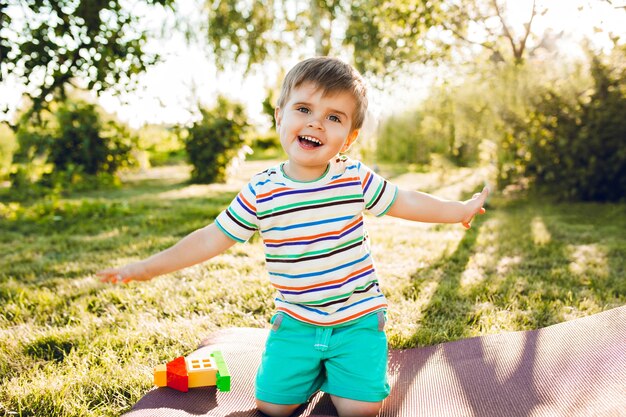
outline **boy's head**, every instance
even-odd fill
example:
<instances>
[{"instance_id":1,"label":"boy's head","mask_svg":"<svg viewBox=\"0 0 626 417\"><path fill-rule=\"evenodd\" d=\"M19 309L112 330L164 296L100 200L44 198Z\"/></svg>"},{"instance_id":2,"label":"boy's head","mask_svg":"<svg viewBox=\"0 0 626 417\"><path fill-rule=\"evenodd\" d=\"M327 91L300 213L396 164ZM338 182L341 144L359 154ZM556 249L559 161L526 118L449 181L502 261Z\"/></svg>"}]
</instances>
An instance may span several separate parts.
<instances>
[{"instance_id":1,"label":"boy's head","mask_svg":"<svg viewBox=\"0 0 626 417\"><path fill-rule=\"evenodd\" d=\"M355 112L352 123L352 130L359 130L363 124L368 105L366 85L361 75L351 66L338 59L329 57L315 57L300 62L289 71L285 77L277 104L278 108L283 109L289 98L292 90L305 83L312 83L322 90L324 95L330 95L342 92L349 92L354 99L355 105Z\"/></svg>"}]
</instances>

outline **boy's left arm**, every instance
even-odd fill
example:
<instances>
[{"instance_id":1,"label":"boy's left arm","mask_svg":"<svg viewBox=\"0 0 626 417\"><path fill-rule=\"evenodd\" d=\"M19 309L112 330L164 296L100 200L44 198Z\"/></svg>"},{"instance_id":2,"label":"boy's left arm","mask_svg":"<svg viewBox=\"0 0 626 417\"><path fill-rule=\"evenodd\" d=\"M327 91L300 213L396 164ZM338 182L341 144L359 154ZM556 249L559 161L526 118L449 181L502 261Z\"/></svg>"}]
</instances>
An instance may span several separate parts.
<instances>
[{"instance_id":1,"label":"boy's left arm","mask_svg":"<svg viewBox=\"0 0 626 417\"><path fill-rule=\"evenodd\" d=\"M425 193L414 191L399 189L396 199L387 213L389 215L396 217L414 221L433 223L460 223L466 228L470 228L470 222L476 214L483 214L485 210L483 206L489 192L488 187L484 187L481 193L476 193L471 199L464 201L450 201Z\"/></svg>"}]
</instances>

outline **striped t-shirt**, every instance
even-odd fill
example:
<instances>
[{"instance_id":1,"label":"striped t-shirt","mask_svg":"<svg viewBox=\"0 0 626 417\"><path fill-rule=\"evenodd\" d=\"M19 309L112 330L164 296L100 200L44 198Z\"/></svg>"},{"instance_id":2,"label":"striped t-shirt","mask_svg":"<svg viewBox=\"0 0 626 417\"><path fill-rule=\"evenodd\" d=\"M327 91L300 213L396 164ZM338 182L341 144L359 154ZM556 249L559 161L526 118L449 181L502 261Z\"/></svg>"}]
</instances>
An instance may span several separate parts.
<instances>
[{"instance_id":1,"label":"striped t-shirt","mask_svg":"<svg viewBox=\"0 0 626 417\"><path fill-rule=\"evenodd\" d=\"M215 223L226 235L238 242L245 242L258 230L264 242L266 263L271 283L277 290L275 301L277 309L301 321L317 325L328 326L345 323L375 311L385 309L388 303L380 290L370 251L362 213L366 210L377 216L385 214L396 198L397 188L359 162L344 157L332 160L327 170L319 179L309 182L299 182L289 178L282 169L282 164L254 176L227 208L216 218Z\"/></svg>"}]
</instances>

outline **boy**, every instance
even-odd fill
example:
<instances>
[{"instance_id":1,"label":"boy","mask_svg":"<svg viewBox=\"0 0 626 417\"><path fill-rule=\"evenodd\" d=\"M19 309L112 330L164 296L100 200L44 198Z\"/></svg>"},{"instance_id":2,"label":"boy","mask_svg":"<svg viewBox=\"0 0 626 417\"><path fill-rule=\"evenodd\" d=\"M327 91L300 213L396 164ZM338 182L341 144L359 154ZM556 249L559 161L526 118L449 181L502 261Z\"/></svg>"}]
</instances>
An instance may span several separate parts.
<instances>
[{"instance_id":1,"label":"boy","mask_svg":"<svg viewBox=\"0 0 626 417\"><path fill-rule=\"evenodd\" d=\"M212 224L192 233L170 248L142 261L100 272L103 281L124 283L134 280L145 280L205 261L225 251L237 242L245 242L258 230L263 239L270 281L277 290L276 311L256 379L256 395L258 409L271 416L288 416L318 390L329 393L340 416L376 416L389 390L386 376L387 342L383 329L387 304L378 284L361 213L366 209L378 216L385 214L415 221L450 223L461 222L467 229L474 215L484 212L483 206L488 189L464 202L445 201L423 193L401 190L386 181L359 162L337 155L348 149L357 137L367 109L366 87L362 78L354 68L336 59L319 57L300 62L286 75L275 113L281 144L288 156L288 161L256 175Z\"/></svg>"}]
</instances>

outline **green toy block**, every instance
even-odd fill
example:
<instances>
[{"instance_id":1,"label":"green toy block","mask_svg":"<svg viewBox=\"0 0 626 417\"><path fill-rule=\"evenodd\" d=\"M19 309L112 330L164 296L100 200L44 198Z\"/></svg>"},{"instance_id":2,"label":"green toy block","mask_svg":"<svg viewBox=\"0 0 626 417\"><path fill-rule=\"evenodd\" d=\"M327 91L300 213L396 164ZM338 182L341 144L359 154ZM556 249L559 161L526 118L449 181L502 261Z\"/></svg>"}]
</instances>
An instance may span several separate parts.
<instances>
[{"instance_id":1,"label":"green toy block","mask_svg":"<svg viewBox=\"0 0 626 417\"><path fill-rule=\"evenodd\" d=\"M228 368L221 352L219 351L214 351L211 355L213 358L218 369L217 374L217 389L223 392L227 392L230 391L230 374Z\"/></svg>"}]
</instances>

